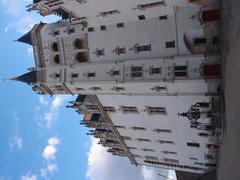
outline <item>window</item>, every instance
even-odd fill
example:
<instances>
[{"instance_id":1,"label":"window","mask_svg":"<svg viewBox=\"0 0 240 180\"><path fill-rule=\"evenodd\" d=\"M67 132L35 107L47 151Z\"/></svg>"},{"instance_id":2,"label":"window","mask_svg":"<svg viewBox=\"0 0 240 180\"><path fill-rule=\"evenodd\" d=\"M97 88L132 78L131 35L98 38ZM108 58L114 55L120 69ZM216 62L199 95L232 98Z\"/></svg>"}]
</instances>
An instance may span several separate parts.
<instances>
[{"instance_id":1,"label":"window","mask_svg":"<svg viewBox=\"0 0 240 180\"><path fill-rule=\"evenodd\" d=\"M207 43L207 39L205 38L195 38L194 40L194 44L197 45L206 44Z\"/></svg>"},{"instance_id":2,"label":"window","mask_svg":"<svg viewBox=\"0 0 240 180\"><path fill-rule=\"evenodd\" d=\"M167 42L166 43L166 48L175 48L175 41L169 41Z\"/></svg>"},{"instance_id":3,"label":"window","mask_svg":"<svg viewBox=\"0 0 240 180\"><path fill-rule=\"evenodd\" d=\"M193 160L198 160L198 158L191 157L188 159Z\"/></svg>"},{"instance_id":4,"label":"window","mask_svg":"<svg viewBox=\"0 0 240 180\"><path fill-rule=\"evenodd\" d=\"M77 49L84 49L84 41L81 39L76 39L74 42L74 47Z\"/></svg>"},{"instance_id":5,"label":"window","mask_svg":"<svg viewBox=\"0 0 240 180\"><path fill-rule=\"evenodd\" d=\"M58 52L58 46L57 42L54 42L51 47L53 51Z\"/></svg>"},{"instance_id":6,"label":"window","mask_svg":"<svg viewBox=\"0 0 240 180\"><path fill-rule=\"evenodd\" d=\"M132 147L126 147L131 150L136 150L138 148Z\"/></svg>"},{"instance_id":7,"label":"window","mask_svg":"<svg viewBox=\"0 0 240 180\"><path fill-rule=\"evenodd\" d=\"M159 67L150 67L149 74L150 72L150 76L151 75L161 74L161 68Z\"/></svg>"},{"instance_id":8,"label":"window","mask_svg":"<svg viewBox=\"0 0 240 180\"><path fill-rule=\"evenodd\" d=\"M54 32L53 30L53 36L55 36L59 35L59 30L55 30Z\"/></svg>"},{"instance_id":9,"label":"window","mask_svg":"<svg viewBox=\"0 0 240 180\"><path fill-rule=\"evenodd\" d=\"M146 148L144 148L140 150L143 150L141 151L150 152L155 152L155 150Z\"/></svg>"},{"instance_id":10,"label":"window","mask_svg":"<svg viewBox=\"0 0 240 180\"><path fill-rule=\"evenodd\" d=\"M199 143L189 142L188 141L187 146L194 147L198 147L199 149L200 145Z\"/></svg>"},{"instance_id":11,"label":"window","mask_svg":"<svg viewBox=\"0 0 240 180\"><path fill-rule=\"evenodd\" d=\"M125 47L119 48L121 47L116 47L115 50L112 51L116 53L116 55L118 55L125 54L126 52L126 48Z\"/></svg>"},{"instance_id":12,"label":"window","mask_svg":"<svg viewBox=\"0 0 240 180\"><path fill-rule=\"evenodd\" d=\"M174 70L175 77L186 77L187 75L187 66L183 65L178 65L180 66L176 66L175 65Z\"/></svg>"},{"instance_id":13,"label":"window","mask_svg":"<svg viewBox=\"0 0 240 180\"><path fill-rule=\"evenodd\" d=\"M55 78L60 78L60 74L58 73L56 73L55 76Z\"/></svg>"},{"instance_id":14,"label":"window","mask_svg":"<svg viewBox=\"0 0 240 180\"><path fill-rule=\"evenodd\" d=\"M153 156L145 156L145 159L149 160L153 160L158 161L158 158Z\"/></svg>"},{"instance_id":15,"label":"window","mask_svg":"<svg viewBox=\"0 0 240 180\"><path fill-rule=\"evenodd\" d=\"M151 142L151 140L149 139L142 138L139 138L135 139L136 141L143 142Z\"/></svg>"},{"instance_id":16,"label":"window","mask_svg":"<svg viewBox=\"0 0 240 180\"><path fill-rule=\"evenodd\" d=\"M164 107L160 107L146 106L146 110L150 115L157 114L166 115L167 113L166 112L166 108Z\"/></svg>"},{"instance_id":17,"label":"window","mask_svg":"<svg viewBox=\"0 0 240 180\"><path fill-rule=\"evenodd\" d=\"M115 125L115 128L124 129L125 129L125 126L117 125Z\"/></svg>"},{"instance_id":18,"label":"window","mask_svg":"<svg viewBox=\"0 0 240 180\"><path fill-rule=\"evenodd\" d=\"M147 129L143 127L138 127L134 126L129 129L137 130L140 130L145 131Z\"/></svg>"},{"instance_id":19,"label":"window","mask_svg":"<svg viewBox=\"0 0 240 180\"><path fill-rule=\"evenodd\" d=\"M179 160L167 158L164 158L164 161L168 163L170 163L179 164Z\"/></svg>"},{"instance_id":20,"label":"window","mask_svg":"<svg viewBox=\"0 0 240 180\"><path fill-rule=\"evenodd\" d=\"M87 77L90 78L96 77L94 76L96 75L95 72L89 72L88 74L87 72Z\"/></svg>"},{"instance_id":21,"label":"window","mask_svg":"<svg viewBox=\"0 0 240 180\"><path fill-rule=\"evenodd\" d=\"M164 16L159 16L159 20L167 20L168 18L168 16L166 15L162 15Z\"/></svg>"},{"instance_id":22,"label":"window","mask_svg":"<svg viewBox=\"0 0 240 180\"><path fill-rule=\"evenodd\" d=\"M218 36L214 36L212 40L212 44L214 45L219 44L219 37Z\"/></svg>"},{"instance_id":23,"label":"window","mask_svg":"<svg viewBox=\"0 0 240 180\"><path fill-rule=\"evenodd\" d=\"M134 8L134 10L138 10L136 9L141 10L146 10L152 8L161 6L165 6L165 4L164 0L161 0L161 1L145 4L140 4L136 6L138 7Z\"/></svg>"},{"instance_id":24,"label":"window","mask_svg":"<svg viewBox=\"0 0 240 180\"><path fill-rule=\"evenodd\" d=\"M97 16L106 17L111 15L120 14L120 11L116 9L115 10L107 11L99 13L99 15Z\"/></svg>"},{"instance_id":25,"label":"window","mask_svg":"<svg viewBox=\"0 0 240 180\"><path fill-rule=\"evenodd\" d=\"M125 88L124 87L120 87L114 86L112 89L112 90L117 92L124 91L125 91Z\"/></svg>"},{"instance_id":26,"label":"window","mask_svg":"<svg viewBox=\"0 0 240 180\"><path fill-rule=\"evenodd\" d=\"M141 66L135 66L131 67L131 77L134 78L138 78L143 76L143 67Z\"/></svg>"},{"instance_id":27,"label":"window","mask_svg":"<svg viewBox=\"0 0 240 180\"><path fill-rule=\"evenodd\" d=\"M85 91L85 89L83 88L76 87L75 89L78 91Z\"/></svg>"},{"instance_id":28,"label":"window","mask_svg":"<svg viewBox=\"0 0 240 180\"><path fill-rule=\"evenodd\" d=\"M147 45L139 46L136 47L137 52L142 52L151 51L151 44Z\"/></svg>"},{"instance_id":29,"label":"window","mask_svg":"<svg viewBox=\"0 0 240 180\"><path fill-rule=\"evenodd\" d=\"M171 154L176 155L177 153L178 152L166 151L161 151L162 153L167 154Z\"/></svg>"},{"instance_id":30,"label":"window","mask_svg":"<svg viewBox=\"0 0 240 180\"><path fill-rule=\"evenodd\" d=\"M60 64L60 59L59 55L55 55L54 57L54 61L56 64Z\"/></svg>"},{"instance_id":31,"label":"window","mask_svg":"<svg viewBox=\"0 0 240 180\"><path fill-rule=\"evenodd\" d=\"M127 136L120 136L124 139L122 140L132 140L131 137Z\"/></svg>"},{"instance_id":32,"label":"window","mask_svg":"<svg viewBox=\"0 0 240 180\"><path fill-rule=\"evenodd\" d=\"M124 23L118 23L117 26L117 28L124 28Z\"/></svg>"},{"instance_id":33,"label":"window","mask_svg":"<svg viewBox=\"0 0 240 180\"><path fill-rule=\"evenodd\" d=\"M88 32L94 32L95 31L94 27L90 27L89 29L88 27Z\"/></svg>"},{"instance_id":34,"label":"window","mask_svg":"<svg viewBox=\"0 0 240 180\"><path fill-rule=\"evenodd\" d=\"M105 51L104 48L102 49L96 49L96 55L97 57L104 56L105 55Z\"/></svg>"},{"instance_id":35,"label":"window","mask_svg":"<svg viewBox=\"0 0 240 180\"><path fill-rule=\"evenodd\" d=\"M75 30L72 26L71 28L68 28L67 31L68 34L71 34L75 32Z\"/></svg>"},{"instance_id":36,"label":"window","mask_svg":"<svg viewBox=\"0 0 240 180\"><path fill-rule=\"evenodd\" d=\"M107 30L106 29L106 27L107 26L104 25L100 26L100 30L103 31Z\"/></svg>"},{"instance_id":37,"label":"window","mask_svg":"<svg viewBox=\"0 0 240 180\"><path fill-rule=\"evenodd\" d=\"M120 71L118 70L112 70L111 72L111 76L119 76L120 75Z\"/></svg>"},{"instance_id":38,"label":"window","mask_svg":"<svg viewBox=\"0 0 240 180\"><path fill-rule=\"evenodd\" d=\"M151 131L153 131L157 133L172 133L172 131L168 129L162 129L156 128Z\"/></svg>"},{"instance_id":39,"label":"window","mask_svg":"<svg viewBox=\"0 0 240 180\"><path fill-rule=\"evenodd\" d=\"M211 136L207 133L198 133L199 136L204 137L208 137Z\"/></svg>"},{"instance_id":40,"label":"window","mask_svg":"<svg viewBox=\"0 0 240 180\"><path fill-rule=\"evenodd\" d=\"M174 142L172 141L162 140L160 140L156 142L159 142L161 144L174 144Z\"/></svg>"},{"instance_id":41,"label":"window","mask_svg":"<svg viewBox=\"0 0 240 180\"><path fill-rule=\"evenodd\" d=\"M63 91L64 90L62 86L58 85L57 86L56 84L55 89L59 91Z\"/></svg>"},{"instance_id":42,"label":"window","mask_svg":"<svg viewBox=\"0 0 240 180\"><path fill-rule=\"evenodd\" d=\"M72 73L72 78L78 78L78 73Z\"/></svg>"},{"instance_id":43,"label":"window","mask_svg":"<svg viewBox=\"0 0 240 180\"><path fill-rule=\"evenodd\" d=\"M81 63L82 62L86 62L87 60L87 56L86 52L78 52L76 55L76 60Z\"/></svg>"},{"instance_id":44,"label":"window","mask_svg":"<svg viewBox=\"0 0 240 180\"><path fill-rule=\"evenodd\" d=\"M167 90L167 87L165 86L153 86L155 87L151 88L151 90L155 90L156 92L160 92L164 90Z\"/></svg>"},{"instance_id":45,"label":"window","mask_svg":"<svg viewBox=\"0 0 240 180\"><path fill-rule=\"evenodd\" d=\"M141 158L141 156L139 155L134 154L132 155L136 158Z\"/></svg>"},{"instance_id":46,"label":"window","mask_svg":"<svg viewBox=\"0 0 240 180\"><path fill-rule=\"evenodd\" d=\"M115 108L113 107L107 106L105 106L103 107L106 112L116 112Z\"/></svg>"},{"instance_id":47,"label":"window","mask_svg":"<svg viewBox=\"0 0 240 180\"><path fill-rule=\"evenodd\" d=\"M100 91L103 90L99 87L92 87L88 90L96 91Z\"/></svg>"},{"instance_id":48,"label":"window","mask_svg":"<svg viewBox=\"0 0 240 180\"><path fill-rule=\"evenodd\" d=\"M143 15L139 15L138 18L140 20L144 20L145 18L145 16Z\"/></svg>"},{"instance_id":49,"label":"window","mask_svg":"<svg viewBox=\"0 0 240 180\"><path fill-rule=\"evenodd\" d=\"M138 111L137 107L131 106L121 106L122 112L125 113L138 113Z\"/></svg>"}]
</instances>

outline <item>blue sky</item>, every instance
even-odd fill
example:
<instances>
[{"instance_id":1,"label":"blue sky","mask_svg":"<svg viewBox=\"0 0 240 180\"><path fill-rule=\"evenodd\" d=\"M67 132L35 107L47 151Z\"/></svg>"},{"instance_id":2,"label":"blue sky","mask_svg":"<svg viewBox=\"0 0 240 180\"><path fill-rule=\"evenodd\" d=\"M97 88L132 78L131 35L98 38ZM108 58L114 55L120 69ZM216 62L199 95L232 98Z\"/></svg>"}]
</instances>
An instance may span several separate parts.
<instances>
[{"instance_id":1,"label":"blue sky","mask_svg":"<svg viewBox=\"0 0 240 180\"><path fill-rule=\"evenodd\" d=\"M22 83L7 80L8 78L25 73L27 68L35 66L31 46L15 42L13 41L28 31L36 23L40 21L47 22L53 22L57 20L57 17L42 18L36 13L27 13L24 7L32 1L28 0L0 0L0 15L1 19L0 30L0 49L1 55L0 78L0 93L1 97L0 106L0 147L1 151L0 160L0 180L35 180L39 179L74 180L82 180L86 179L93 180L133 180L151 180L162 179L157 173L168 175L168 171L143 167L134 168L127 159L114 157L106 153L104 148L98 145L96 140L86 136L87 129L79 125L79 121L83 118L72 110L64 108L68 101L75 99L75 96L56 96L52 97L46 96L39 96L32 91L30 86Z\"/></svg>"}]
</instances>

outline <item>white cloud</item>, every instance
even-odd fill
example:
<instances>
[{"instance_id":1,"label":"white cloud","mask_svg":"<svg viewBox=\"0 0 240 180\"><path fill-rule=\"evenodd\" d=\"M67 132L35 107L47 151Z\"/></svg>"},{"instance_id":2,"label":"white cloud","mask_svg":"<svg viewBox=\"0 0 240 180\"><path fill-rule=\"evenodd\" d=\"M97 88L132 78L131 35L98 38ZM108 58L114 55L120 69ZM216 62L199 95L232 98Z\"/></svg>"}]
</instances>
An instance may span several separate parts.
<instances>
[{"instance_id":1,"label":"white cloud","mask_svg":"<svg viewBox=\"0 0 240 180\"><path fill-rule=\"evenodd\" d=\"M9 142L9 147L11 151L15 151L14 150L18 152L22 150L23 144L22 136L21 138L19 135L20 134L15 134L15 136L10 139Z\"/></svg>"},{"instance_id":2,"label":"white cloud","mask_svg":"<svg viewBox=\"0 0 240 180\"><path fill-rule=\"evenodd\" d=\"M142 166L136 167L130 163L128 159L126 158L120 157L116 157L111 154L106 152L106 148L105 148L98 144L96 139L92 139L91 142L91 147L88 154L88 163L86 175L87 179L92 180L104 180L109 179L120 180L124 179L125 180L130 180L134 179L141 180L166 180L166 178L161 177L158 175L159 173L168 176L168 170L155 168L146 167Z\"/></svg>"},{"instance_id":3,"label":"white cloud","mask_svg":"<svg viewBox=\"0 0 240 180\"><path fill-rule=\"evenodd\" d=\"M42 105L44 105L48 106L48 101L45 100L44 96L39 96L39 103Z\"/></svg>"},{"instance_id":4,"label":"white cloud","mask_svg":"<svg viewBox=\"0 0 240 180\"><path fill-rule=\"evenodd\" d=\"M57 147L56 147L60 142L60 141L57 137L53 137L49 139L48 140L48 145L45 147L43 152L42 155L44 158L44 159L48 160L55 159L55 156L57 152Z\"/></svg>"},{"instance_id":5,"label":"white cloud","mask_svg":"<svg viewBox=\"0 0 240 180\"><path fill-rule=\"evenodd\" d=\"M57 164L53 163L52 164L48 164L46 168L44 168L40 169L40 173L41 177L46 178L44 179L48 179L48 177L53 175L54 173L58 172L58 168Z\"/></svg>"},{"instance_id":6,"label":"white cloud","mask_svg":"<svg viewBox=\"0 0 240 180\"><path fill-rule=\"evenodd\" d=\"M31 174L29 171L26 175L22 175L21 178L21 180L37 180L37 176L35 174Z\"/></svg>"},{"instance_id":7,"label":"white cloud","mask_svg":"<svg viewBox=\"0 0 240 180\"><path fill-rule=\"evenodd\" d=\"M46 123L46 126L49 130L52 126L52 123L53 125L55 119L57 118L58 114L58 108L60 108L63 103L69 96L57 95L53 100L51 104L50 110L49 112L45 112L44 115L44 119Z\"/></svg>"},{"instance_id":8,"label":"white cloud","mask_svg":"<svg viewBox=\"0 0 240 180\"><path fill-rule=\"evenodd\" d=\"M28 57L29 56L33 56L33 49L34 48L31 47L27 48ZM41 95L40 97L42 97Z\"/></svg>"}]
</instances>

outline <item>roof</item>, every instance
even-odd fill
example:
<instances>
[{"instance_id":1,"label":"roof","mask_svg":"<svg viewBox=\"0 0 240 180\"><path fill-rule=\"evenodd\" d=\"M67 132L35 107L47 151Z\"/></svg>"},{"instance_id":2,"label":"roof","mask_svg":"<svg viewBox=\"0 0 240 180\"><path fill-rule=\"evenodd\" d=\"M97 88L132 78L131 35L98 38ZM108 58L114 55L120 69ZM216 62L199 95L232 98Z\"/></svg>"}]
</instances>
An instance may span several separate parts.
<instances>
[{"instance_id":1,"label":"roof","mask_svg":"<svg viewBox=\"0 0 240 180\"><path fill-rule=\"evenodd\" d=\"M19 81L29 84L36 83L36 70L34 70L32 71L27 73L16 77L10 79L13 80Z\"/></svg>"},{"instance_id":2,"label":"roof","mask_svg":"<svg viewBox=\"0 0 240 180\"><path fill-rule=\"evenodd\" d=\"M31 36L31 29L30 31L18 39L16 40L19 42L25 43L31 45L32 45Z\"/></svg>"}]
</instances>

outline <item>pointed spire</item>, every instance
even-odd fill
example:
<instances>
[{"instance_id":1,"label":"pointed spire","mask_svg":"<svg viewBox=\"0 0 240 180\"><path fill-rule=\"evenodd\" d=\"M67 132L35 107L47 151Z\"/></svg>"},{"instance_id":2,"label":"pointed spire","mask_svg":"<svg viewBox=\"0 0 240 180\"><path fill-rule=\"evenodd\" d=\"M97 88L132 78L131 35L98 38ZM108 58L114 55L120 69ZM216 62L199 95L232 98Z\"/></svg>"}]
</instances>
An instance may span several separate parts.
<instances>
[{"instance_id":1,"label":"pointed spire","mask_svg":"<svg viewBox=\"0 0 240 180\"><path fill-rule=\"evenodd\" d=\"M30 31L18 39L16 41L24 43L31 45L32 45L31 36L31 29Z\"/></svg>"},{"instance_id":2,"label":"pointed spire","mask_svg":"<svg viewBox=\"0 0 240 180\"><path fill-rule=\"evenodd\" d=\"M32 71L27 73L16 77L10 78L10 80L20 81L26 83L30 85L30 84L35 83L36 83L36 70L34 70Z\"/></svg>"}]
</instances>

